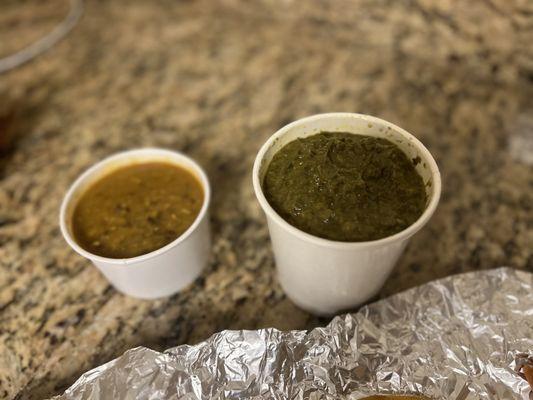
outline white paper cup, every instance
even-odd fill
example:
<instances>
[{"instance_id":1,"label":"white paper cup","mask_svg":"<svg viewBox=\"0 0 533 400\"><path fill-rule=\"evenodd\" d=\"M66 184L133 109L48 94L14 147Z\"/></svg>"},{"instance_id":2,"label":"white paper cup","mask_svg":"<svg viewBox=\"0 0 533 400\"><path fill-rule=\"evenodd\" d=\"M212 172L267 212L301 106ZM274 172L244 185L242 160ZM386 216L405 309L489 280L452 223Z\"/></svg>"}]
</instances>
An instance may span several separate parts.
<instances>
[{"instance_id":1,"label":"white paper cup","mask_svg":"<svg viewBox=\"0 0 533 400\"><path fill-rule=\"evenodd\" d=\"M289 298L300 307L313 313L321 315L330 315L342 310L353 308L367 301L377 294L403 251L410 237L425 225L437 207L441 190L441 180L439 171L435 161L427 149L415 137L399 127L381 119L367 115L348 113L331 113L316 115L298 120L283 127L267 140L258 153L253 168L253 183L255 192L259 202L266 215L280 283ZM401 232L382 239L363 242L344 242L328 240L306 233L291 225L278 215L265 198L262 188L263 179L273 155L286 144L297 138L313 135L322 131L338 132L347 132L385 138L398 145L410 159L420 158L420 162L415 167L425 183L428 200L425 211L416 222Z\"/></svg>"},{"instance_id":2,"label":"white paper cup","mask_svg":"<svg viewBox=\"0 0 533 400\"><path fill-rule=\"evenodd\" d=\"M132 297L150 299L168 296L175 293L195 280L200 274L207 263L210 250L210 237L208 211L211 193L207 176L200 166L192 159L180 153L162 149L147 148L118 153L103 160L86 171L76 180L67 193L61 206L60 217L60 227L65 240L79 254L93 262L117 290ZM179 237L167 245L150 253L127 259L116 259L99 256L87 251L77 244L72 235L71 223L73 211L80 197L89 186L103 176L118 168L137 163L154 161L168 162L187 169L200 181L204 192L204 201L200 211L192 225Z\"/></svg>"}]
</instances>

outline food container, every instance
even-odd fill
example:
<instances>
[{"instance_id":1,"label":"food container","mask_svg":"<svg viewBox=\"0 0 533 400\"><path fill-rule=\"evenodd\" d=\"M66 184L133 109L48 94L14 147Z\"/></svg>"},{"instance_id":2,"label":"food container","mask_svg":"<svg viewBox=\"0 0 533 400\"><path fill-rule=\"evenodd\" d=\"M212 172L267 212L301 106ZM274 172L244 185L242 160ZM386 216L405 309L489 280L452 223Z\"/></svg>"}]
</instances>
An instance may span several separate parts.
<instances>
[{"instance_id":1,"label":"food container","mask_svg":"<svg viewBox=\"0 0 533 400\"><path fill-rule=\"evenodd\" d=\"M60 227L65 240L76 252L93 262L117 290L133 297L148 299L163 297L175 293L195 280L199 275L207 263L210 249L210 239L208 209L210 201L210 188L207 176L200 166L192 159L178 152L153 148L146 148L118 153L103 160L86 171L76 180L67 193L61 206L60 215ZM121 259L107 258L90 253L77 244L72 235L71 222L73 212L79 198L90 185L115 169L142 162L167 162L185 168L197 178L204 191L204 201L198 215L191 226L175 240L161 248L146 254L131 258Z\"/></svg>"},{"instance_id":2,"label":"food container","mask_svg":"<svg viewBox=\"0 0 533 400\"><path fill-rule=\"evenodd\" d=\"M441 178L436 162L425 146L412 135L396 125L372 116L350 113L331 113L316 115L298 120L285 126L272 135L261 148L256 157L253 169L253 186L259 202L266 215L280 283L289 298L300 307L313 313L321 315L330 315L342 310L355 307L367 301L378 293L404 249L410 237L425 225L437 207L441 190ZM304 232L286 222L269 204L263 192L262 183L269 164L275 153L287 143L299 138L316 134L323 131L354 133L384 138L393 142L413 161L426 186L427 200L426 209L417 221L404 230L391 236L377 240L362 242L341 242L324 239Z\"/></svg>"}]
</instances>

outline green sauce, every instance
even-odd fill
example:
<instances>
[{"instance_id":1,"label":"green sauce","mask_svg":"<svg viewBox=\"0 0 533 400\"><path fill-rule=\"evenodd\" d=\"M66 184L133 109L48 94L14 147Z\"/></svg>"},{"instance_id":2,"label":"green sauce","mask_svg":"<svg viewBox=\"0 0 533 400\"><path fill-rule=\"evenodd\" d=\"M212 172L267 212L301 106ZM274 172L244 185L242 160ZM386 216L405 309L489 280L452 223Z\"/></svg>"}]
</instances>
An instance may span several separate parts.
<instances>
[{"instance_id":1,"label":"green sauce","mask_svg":"<svg viewBox=\"0 0 533 400\"><path fill-rule=\"evenodd\" d=\"M263 187L266 198L279 215L292 225L310 234L331 240L353 242L375 240L392 235L405 229L419 218L426 206L426 195L423 180L405 154L393 143L386 139L341 132L324 132L288 143L275 154L266 172Z\"/></svg>"}]
</instances>

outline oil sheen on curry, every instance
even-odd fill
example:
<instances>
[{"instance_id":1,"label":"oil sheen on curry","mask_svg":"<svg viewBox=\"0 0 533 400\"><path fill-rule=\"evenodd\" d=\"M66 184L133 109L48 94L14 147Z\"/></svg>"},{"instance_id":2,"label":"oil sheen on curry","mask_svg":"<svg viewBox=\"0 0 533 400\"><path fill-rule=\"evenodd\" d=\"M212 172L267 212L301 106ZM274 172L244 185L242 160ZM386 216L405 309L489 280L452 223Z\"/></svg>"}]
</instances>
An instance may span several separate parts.
<instances>
[{"instance_id":1,"label":"oil sheen on curry","mask_svg":"<svg viewBox=\"0 0 533 400\"><path fill-rule=\"evenodd\" d=\"M172 242L190 227L198 215L204 200L204 194L201 184L191 172L174 164L162 162L145 162L122 167L109 173L88 188L83 194L74 209L72 220L72 229L76 242L86 250L94 254L110 258L131 258L156 250Z\"/></svg>"},{"instance_id":2,"label":"oil sheen on curry","mask_svg":"<svg viewBox=\"0 0 533 400\"><path fill-rule=\"evenodd\" d=\"M355 242L381 239L401 231L415 222L424 211L427 199L423 181L409 158L393 143L386 139L341 132L322 132L305 138L300 138L288 143L274 155L267 169L263 183L264 193L269 203L280 216L292 225L309 234L335 241Z\"/></svg>"}]
</instances>

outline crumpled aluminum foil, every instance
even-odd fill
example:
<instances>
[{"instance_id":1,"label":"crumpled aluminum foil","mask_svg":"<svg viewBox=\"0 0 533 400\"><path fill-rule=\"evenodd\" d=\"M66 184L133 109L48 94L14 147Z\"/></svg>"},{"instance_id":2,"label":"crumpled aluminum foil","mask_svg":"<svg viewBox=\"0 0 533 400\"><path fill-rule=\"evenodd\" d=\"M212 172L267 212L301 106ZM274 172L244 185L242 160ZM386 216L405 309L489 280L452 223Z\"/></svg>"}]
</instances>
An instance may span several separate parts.
<instances>
[{"instance_id":1,"label":"crumpled aluminum foil","mask_svg":"<svg viewBox=\"0 0 533 400\"><path fill-rule=\"evenodd\" d=\"M195 346L182 345L160 353L140 346L128 351L120 357L85 374L58 399L357 399L377 393L418 393L437 399L528 399L530 390L527 382L518 375L518 360L533 355L533 274L506 268L462 274L429 283L364 307L357 313L334 318L327 327L306 331L283 332L273 329L250 331L224 331Z\"/></svg>"}]
</instances>

